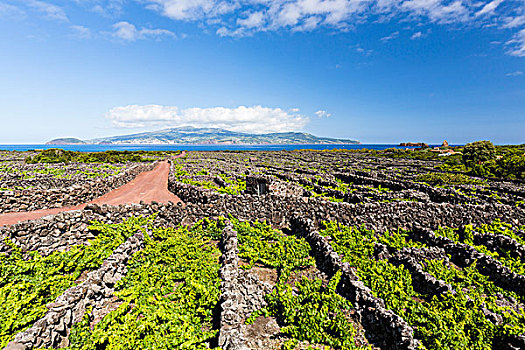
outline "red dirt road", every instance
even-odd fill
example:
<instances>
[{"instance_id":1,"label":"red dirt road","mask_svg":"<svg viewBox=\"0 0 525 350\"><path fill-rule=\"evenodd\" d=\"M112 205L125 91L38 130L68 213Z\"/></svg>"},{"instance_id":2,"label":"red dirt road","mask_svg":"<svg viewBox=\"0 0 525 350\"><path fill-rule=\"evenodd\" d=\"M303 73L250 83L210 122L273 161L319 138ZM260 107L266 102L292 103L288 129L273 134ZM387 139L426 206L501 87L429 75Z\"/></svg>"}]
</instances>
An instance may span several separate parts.
<instances>
[{"instance_id":1,"label":"red dirt road","mask_svg":"<svg viewBox=\"0 0 525 350\"><path fill-rule=\"evenodd\" d=\"M153 170L139 174L135 179L124 185L90 202L94 204L102 204L115 205L144 202L149 203L155 201L161 203L166 203L169 201L176 203L181 201L178 197L168 190L168 178L170 166L166 160L158 164Z\"/></svg>"},{"instance_id":2,"label":"red dirt road","mask_svg":"<svg viewBox=\"0 0 525 350\"><path fill-rule=\"evenodd\" d=\"M168 190L168 178L170 167L168 161L161 161L153 170L141 173L136 178L124 185L90 202L90 203L102 205L102 204L115 205L137 203L141 201L148 203L154 202L165 203L169 201L176 203L181 201L178 197ZM83 209L87 204L82 204L72 207L68 207L40 210L28 212L16 212L0 214L0 226L11 225L22 221L38 219L45 216L57 214L61 212ZM185 152L183 152L176 158L185 156Z\"/></svg>"}]
</instances>

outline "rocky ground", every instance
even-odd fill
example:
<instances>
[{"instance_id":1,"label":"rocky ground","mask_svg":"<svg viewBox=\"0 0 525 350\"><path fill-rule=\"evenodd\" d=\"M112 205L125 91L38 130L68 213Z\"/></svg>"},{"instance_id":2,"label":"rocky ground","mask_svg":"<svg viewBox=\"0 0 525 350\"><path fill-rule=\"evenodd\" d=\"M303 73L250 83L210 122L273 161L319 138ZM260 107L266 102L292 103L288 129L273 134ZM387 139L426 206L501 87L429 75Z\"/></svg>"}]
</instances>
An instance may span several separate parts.
<instances>
[{"instance_id":1,"label":"rocky ground","mask_svg":"<svg viewBox=\"0 0 525 350\"><path fill-rule=\"evenodd\" d=\"M109 206L92 204L82 209L0 228L0 301L0 345L12 349L47 348L163 348L277 349L281 348L458 349L525 349L525 186L518 182L484 179L442 171L437 162L406 159L388 159L350 152L190 152L184 158L172 159L168 188L184 202Z\"/></svg>"}]
</instances>

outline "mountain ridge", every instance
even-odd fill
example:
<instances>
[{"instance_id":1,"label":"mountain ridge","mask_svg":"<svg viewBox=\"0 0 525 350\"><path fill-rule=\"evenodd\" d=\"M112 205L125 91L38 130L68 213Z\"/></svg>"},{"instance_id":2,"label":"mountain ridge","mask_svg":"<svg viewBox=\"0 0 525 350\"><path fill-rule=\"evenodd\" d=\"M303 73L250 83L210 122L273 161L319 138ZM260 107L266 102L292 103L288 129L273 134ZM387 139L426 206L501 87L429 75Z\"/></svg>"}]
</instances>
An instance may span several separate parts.
<instances>
[{"instance_id":1,"label":"mountain ridge","mask_svg":"<svg viewBox=\"0 0 525 350\"><path fill-rule=\"evenodd\" d=\"M97 138L89 140L82 140L75 138L58 138L45 143L50 145L79 144L174 144L178 145L189 144L203 144L246 145L269 144L358 144L361 142L354 140L323 137L318 137L308 133L302 132L290 132L257 134L249 133L237 132L219 128L176 127L178 128L168 128L150 132L144 132L125 135Z\"/></svg>"}]
</instances>

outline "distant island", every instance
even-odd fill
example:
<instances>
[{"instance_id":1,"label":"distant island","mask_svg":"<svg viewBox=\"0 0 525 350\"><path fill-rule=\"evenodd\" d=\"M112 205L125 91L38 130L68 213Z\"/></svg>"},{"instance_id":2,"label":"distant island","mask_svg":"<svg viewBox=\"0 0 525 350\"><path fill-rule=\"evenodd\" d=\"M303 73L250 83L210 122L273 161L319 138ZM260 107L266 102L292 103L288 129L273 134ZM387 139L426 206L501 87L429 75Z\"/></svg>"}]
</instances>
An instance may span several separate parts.
<instances>
[{"instance_id":1,"label":"distant island","mask_svg":"<svg viewBox=\"0 0 525 350\"><path fill-rule=\"evenodd\" d=\"M296 144L360 144L359 141L347 139L339 139L323 137L318 137L308 133L296 132L273 133L257 134L237 132L218 128L206 128L180 127L178 128L170 128L152 132L147 132L128 135L110 137L87 140L82 140L75 138L58 138L45 143L48 145L67 145L90 144L194 144L219 145L231 145Z\"/></svg>"},{"instance_id":2,"label":"distant island","mask_svg":"<svg viewBox=\"0 0 525 350\"><path fill-rule=\"evenodd\" d=\"M399 144L399 146L404 147L425 147L425 148L429 147L427 143L419 142L403 142Z\"/></svg>"},{"instance_id":3,"label":"distant island","mask_svg":"<svg viewBox=\"0 0 525 350\"><path fill-rule=\"evenodd\" d=\"M45 144L48 145L69 145L86 144L86 142L76 138L59 138L50 141Z\"/></svg>"}]
</instances>

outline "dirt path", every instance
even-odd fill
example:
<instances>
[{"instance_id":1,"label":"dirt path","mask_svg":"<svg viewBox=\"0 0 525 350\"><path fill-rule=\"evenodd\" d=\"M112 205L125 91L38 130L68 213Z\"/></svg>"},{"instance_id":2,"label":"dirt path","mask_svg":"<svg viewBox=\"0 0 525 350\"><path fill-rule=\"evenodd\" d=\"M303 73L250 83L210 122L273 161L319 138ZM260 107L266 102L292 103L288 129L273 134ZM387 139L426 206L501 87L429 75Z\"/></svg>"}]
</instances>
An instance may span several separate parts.
<instances>
[{"instance_id":1,"label":"dirt path","mask_svg":"<svg viewBox=\"0 0 525 350\"><path fill-rule=\"evenodd\" d=\"M124 185L88 203L103 205L101 204L115 205L137 203L141 201L148 203L154 202L165 203L169 201L176 203L181 201L178 197L168 190L168 178L170 166L168 161L161 161L153 170L141 173L136 178ZM39 210L28 212L16 212L0 214L0 226L15 224L20 221L33 220L49 215L53 215L62 212L82 209L88 204L82 204L72 207L67 207ZM187 153L183 152L175 158L184 157Z\"/></svg>"}]
</instances>

